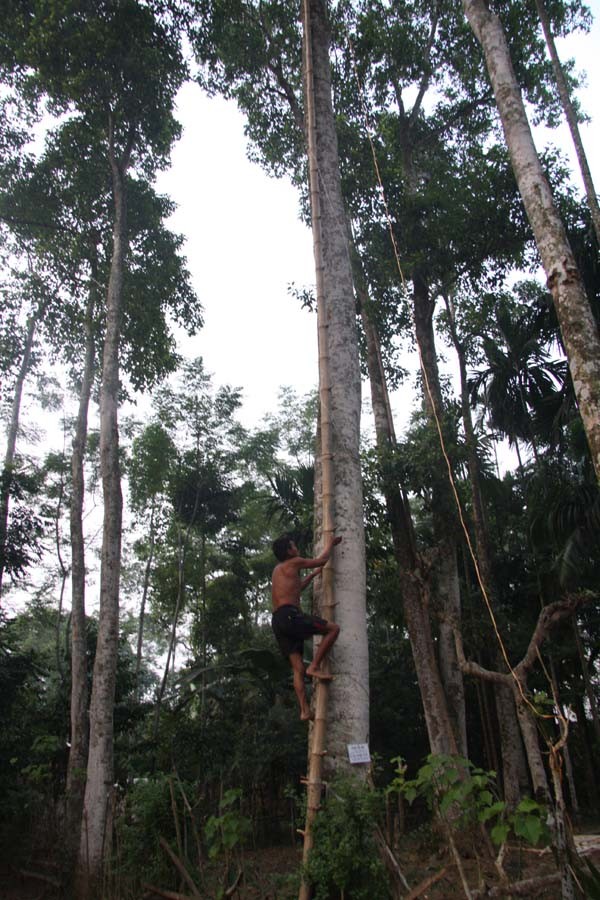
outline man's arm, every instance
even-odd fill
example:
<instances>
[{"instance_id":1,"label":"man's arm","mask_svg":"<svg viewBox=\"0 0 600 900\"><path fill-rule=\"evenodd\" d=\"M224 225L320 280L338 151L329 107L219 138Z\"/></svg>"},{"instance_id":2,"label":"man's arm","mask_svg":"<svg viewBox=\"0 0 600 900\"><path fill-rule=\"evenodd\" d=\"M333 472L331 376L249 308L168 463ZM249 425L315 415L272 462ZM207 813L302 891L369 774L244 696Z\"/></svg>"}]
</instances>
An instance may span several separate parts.
<instances>
[{"instance_id":1,"label":"man's arm","mask_svg":"<svg viewBox=\"0 0 600 900\"><path fill-rule=\"evenodd\" d=\"M300 585L303 591L311 582L311 581L322 573L322 567L319 567L312 572L307 576L302 579Z\"/></svg>"},{"instance_id":2,"label":"man's arm","mask_svg":"<svg viewBox=\"0 0 600 900\"><path fill-rule=\"evenodd\" d=\"M315 558L308 558L294 557L286 562L289 563L293 563L298 569L305 568L321 568L329 559L334 546L338 545L342 541L342 537L332 537L319 557Z\"/></svg>"}]
</instances>

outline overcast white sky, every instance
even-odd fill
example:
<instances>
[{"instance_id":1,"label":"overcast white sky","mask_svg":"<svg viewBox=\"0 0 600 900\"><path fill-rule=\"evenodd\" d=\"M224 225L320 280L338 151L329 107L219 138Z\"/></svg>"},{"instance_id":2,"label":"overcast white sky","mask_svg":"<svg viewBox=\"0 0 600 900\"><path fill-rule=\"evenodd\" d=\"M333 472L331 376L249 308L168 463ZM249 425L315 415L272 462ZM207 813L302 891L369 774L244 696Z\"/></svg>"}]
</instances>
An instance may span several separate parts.
<instances>
[{"instance_id":1,"label":"overcast white sky","mask_svg":"<svg viewBox=\"0 0 600 900\"><path fill-rule=\"evenodd\" d=\"M300 393L310 390L316 382L316 320L288 294L288 285L293 282L302 287L314 281L311 232L299 221L297 194L288 181L270 178L255 164L248 162L245 151L244 121L235 104L219 98L208 99L195 84L187 84L178 97L178 116L184 127L183 136L174 150L172 168L161 176L157 187L179 205L170 223L174 230L186 235L186 253L194 284L205 310L205 326L196 338L183 341L182 350L188 355L201 355L218 382L244 387L244 422L255 424L272 407L280 384L293 384Z\"/></svg>"},{"instance_id":2,"label":"overcast white sky","mask_svg":"<svg viewBox=\"0 0 600 900\"><path fill-rule=\"evenodd\" d=\"M310 285L315 281L310 231L299 222L296 190L285 180L275 180L247 160L243 117L233 102L204 96L198 87L188 83L178 97L178 116L185 130L174 151L171 169L159 177L158 190L169 195L179 206L171 221L173 229L186 235L186 253L195 288L205 308L205 327L195 339L183 341L182 352L189 356L202 355L216 382L242 387L244 396L243 420L246 425L257 424L275 404L279 385L291 385L301 394L316 386L317 378L316 321L288 292L288 284ZM574 54L579 69L586 73L588 85L579 95L585 110L594 116L600 93L600 0L590 4L596 18L591 33L558 44L562 59ZM582 128L584 142L597 185L600 181L600 115L594 122ZM549 136L570 153L570 141L566 128ZM405 411L412 404L408 395L395 397L395 409ZM402 388L412 396L411 385Z\"/></svg>"}]
</instances>

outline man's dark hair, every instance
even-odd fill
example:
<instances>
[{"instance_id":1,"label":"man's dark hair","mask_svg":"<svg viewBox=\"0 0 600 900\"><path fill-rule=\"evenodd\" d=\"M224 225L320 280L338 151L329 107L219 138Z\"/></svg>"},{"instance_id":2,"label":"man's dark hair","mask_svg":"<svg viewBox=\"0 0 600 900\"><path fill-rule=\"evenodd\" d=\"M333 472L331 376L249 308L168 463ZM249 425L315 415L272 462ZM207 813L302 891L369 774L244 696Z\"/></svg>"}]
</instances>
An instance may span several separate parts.
<instances>
[{"instance_id":1,"label":"man's dark hair","mask_svg":"<svg viewBox=\"0 0 600 900\"><path fill-rule=\"evenodd\" d=\"M288 557L288 550L293 540L292 536L289 534L284 534L275 540L272 545L273 552L276 558L281 562L285 561Z\"/></svg>"}]
</instances>

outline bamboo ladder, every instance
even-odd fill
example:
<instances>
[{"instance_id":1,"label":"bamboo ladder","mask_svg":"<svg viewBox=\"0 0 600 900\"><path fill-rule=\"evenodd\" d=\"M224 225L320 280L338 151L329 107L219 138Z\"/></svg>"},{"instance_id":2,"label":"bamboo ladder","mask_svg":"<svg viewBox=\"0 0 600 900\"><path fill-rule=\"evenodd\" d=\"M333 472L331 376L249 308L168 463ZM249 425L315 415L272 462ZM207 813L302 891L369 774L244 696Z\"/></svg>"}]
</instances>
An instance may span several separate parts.
<instances>
[{"instance_id":1,"label":"bamboo ladder","mask_svg":"<svg viewBox=\"0 0 600 900\"><path fill-rule=\"evenodd\" d=\"M306 119L310 199L316 279L319 367L319 388L321 439L320 451L322 476L321 493L322 515L322 538L324 542L334 534L333 513L333 458L331 444L331 389L329 369L328 328L323 279L322 227L317 152L317 139L314 100L310 0L303 0ZM308 760L306 821L304 830L303 863L307 862L310 851L313 845L312 824L321 801L323 758L326 754L325 746L327 723L328 683L316 679L315 719L309 730L309 756ZM333 620L334 600L333 571L329 562L323 572L321 613L328 620ZM311 892L310 886L304 879L300 887L299 900L310 900ZM325 659L324 667L329 665Z\"/></svg>"}]
</instances>

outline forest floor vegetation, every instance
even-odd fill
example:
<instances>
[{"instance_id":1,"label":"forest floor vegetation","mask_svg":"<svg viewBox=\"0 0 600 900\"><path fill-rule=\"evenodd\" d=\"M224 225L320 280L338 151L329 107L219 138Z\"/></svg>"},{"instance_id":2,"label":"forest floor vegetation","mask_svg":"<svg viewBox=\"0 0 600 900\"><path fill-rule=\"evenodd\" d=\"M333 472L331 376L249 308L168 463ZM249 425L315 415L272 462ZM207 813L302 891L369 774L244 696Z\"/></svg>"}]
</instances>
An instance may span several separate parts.
<instances>
[{"instance_id":1,"label":"forest floor vegetation","mask_svg":"<svg viewBox=\"0 0 600 900\"><path fill-rule=\"evenodd\" d=\"M448 850L428 829L418 829L403 840L397 856L399 864L411 887L411 892L405 891L401 896L431 900L448 900L465 896L459 874ZM245 851L243 855L243 876L232 896L240 900L294 900L298 896L302 851L299 846L274 846ZM29 868L17 869L8 865L0 866L0 900L62 900L64 894L53 885L52 866L32 861ZM504 870L512 883L539 879L557 874L551 854L548 850L536 850L515 842L509 848L504 860ZM464 872L474 897L503 896L489 891L500 884L492 861L463 849L462 860ZM160 894L143 888L107 894L105 900L161 900L173 887ZM600 833L576 840L579 847L596 866L600 866ZM201 895L205 900L215 900L223 895L218 885L220 874L216 866L214 873L207 871L206 887ZM553 900L560 896L560 885L558 881L518 895ZM370 900L388 900L392 893L380 897L373 893ZM188 895L184 885L177 892L182 899ZM351 885L344 897L353 898Z\"/></svg>"}]
</instances>

